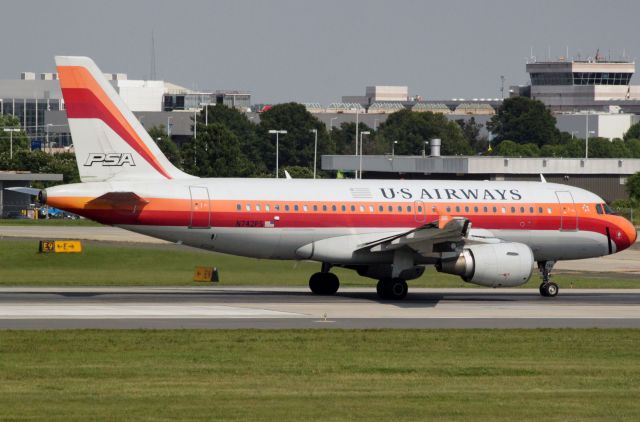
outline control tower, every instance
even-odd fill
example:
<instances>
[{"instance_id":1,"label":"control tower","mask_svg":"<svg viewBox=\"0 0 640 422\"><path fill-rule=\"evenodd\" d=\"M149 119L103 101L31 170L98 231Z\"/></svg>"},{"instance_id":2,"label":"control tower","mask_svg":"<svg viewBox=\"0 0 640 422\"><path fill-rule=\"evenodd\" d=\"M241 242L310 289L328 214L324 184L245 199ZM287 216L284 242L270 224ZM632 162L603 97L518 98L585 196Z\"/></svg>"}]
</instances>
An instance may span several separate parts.
<instances>
[{"instance_id":1,"label":"control tower","mask_svg":"<svg viewBox=\"0 0 640 422\"><path fill-rule=\"evenodd\" d=\"M553 111L579 111L583 110L608 111L611 106L617 106L627 112L640 113L640 86L630 85L630 81L635 71L635 63L627 61L613 61L596 58L595 60L563 60L526 63L526 68L531 80L531 98L540 100L544 103Z\"/></svg>"}]
</instances>

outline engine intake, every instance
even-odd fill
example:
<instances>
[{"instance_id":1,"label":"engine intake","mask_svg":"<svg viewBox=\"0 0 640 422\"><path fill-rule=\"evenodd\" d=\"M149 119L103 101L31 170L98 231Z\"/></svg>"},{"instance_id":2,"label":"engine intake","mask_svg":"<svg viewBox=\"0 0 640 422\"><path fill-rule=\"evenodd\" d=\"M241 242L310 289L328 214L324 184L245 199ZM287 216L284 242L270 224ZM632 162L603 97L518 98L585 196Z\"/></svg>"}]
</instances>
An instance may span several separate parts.
<instances>
[{"instance_id":1,"label":"engine intake","mask_svg":"<svg viewBox=\"0 0 640 422\"><path fill-rule=\"evenodd\" d=\"M471 245L467 247L456 258L440 260L436 265L437 271L461 276L464 281L488 287L510 287L525 284L531 277L533 270L534 258L531 250L526 244L511 242L504 243Z\"/></svg>"}]
</instances>

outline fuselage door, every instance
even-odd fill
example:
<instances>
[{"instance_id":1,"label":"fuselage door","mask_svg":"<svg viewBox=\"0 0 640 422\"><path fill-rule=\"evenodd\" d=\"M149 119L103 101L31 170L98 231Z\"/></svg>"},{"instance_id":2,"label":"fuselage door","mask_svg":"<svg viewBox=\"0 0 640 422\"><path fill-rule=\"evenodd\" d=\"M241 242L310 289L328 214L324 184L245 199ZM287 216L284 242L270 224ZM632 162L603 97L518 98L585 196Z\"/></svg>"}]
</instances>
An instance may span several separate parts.
<instances>
[{"instance_id":1,"label":"fuselage door","mask_svg":"<svg viewBox=\"0 0 640 422\"><path fill-rule=\"evenodd\" d=\"M424 202L420 200L418 200L414 202L414 218L417 223L421 223L421 224L425 223L426 219L426 210Z\"/></svg>"},{"instance_id":2,"label":"fuselage door","mask_svg":"<svg viewBox=\"0 0 640 422\"><path fill-rule=\"evenodd\" d=\"M206 187L198 186L189 186L191 204L189 228L195 229L210 228L210 201L208 189Z\"/></svg>"},{"instance_id":3,"label":"fuselage door","mask_svg":"<svg viewBox=\"0 0 640 422\"><path fill-rule=\"evenodd\" d=\"M578 220L577 211L572 194L568 191L556 191L556 195L560 206L560 230L567 231L574 231L578 230Z\"/></svg>"}]
</instances>

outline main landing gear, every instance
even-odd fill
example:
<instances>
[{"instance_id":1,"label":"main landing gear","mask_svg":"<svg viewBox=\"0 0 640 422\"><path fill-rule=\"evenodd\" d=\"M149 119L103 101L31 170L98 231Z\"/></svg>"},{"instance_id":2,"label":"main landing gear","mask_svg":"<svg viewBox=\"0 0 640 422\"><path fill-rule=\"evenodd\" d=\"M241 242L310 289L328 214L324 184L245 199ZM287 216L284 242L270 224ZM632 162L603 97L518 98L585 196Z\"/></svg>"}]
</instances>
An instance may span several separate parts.
<instances>
[{"instance_id":1,"label":"main landing gear","mask_svg":"<svg viewBox=\"0 0 640 422\"><path fill-rule=\"evenodd\" d=\"M379 280L377 286L377 293L380 299L387 300L400 300L405 298L408 292L408 288L407 284L405 280L400 278L386 278Z\"/></svg>"},{"instance_id":2,"label":"main landing gear","mask_svg":"<svg viewBox=\"0 0 640 422\"><path fill-rule=\"evenodd\" d=\"M553 297L557 296L559 289L558 285L550 281L550 274L553 267L556 261L542 261L538 263L538 267L542 274L542 279L543 281L539 288L540 294L544 297Z\"/></svg>"},{"instance_id":3,"label":"main landing gear","mask_svg":"<svg viewBox=\"0 0 640 422\"><path fill-rule=\"evenodd\" d=\"M321 295L334 295L338 290L340 285L338 277L334 274L329 272L330 268L330 264L323 263L321 272L314 273L310 278L309 283L309 288L313 293Z\"/></svg>"}]
</instances>

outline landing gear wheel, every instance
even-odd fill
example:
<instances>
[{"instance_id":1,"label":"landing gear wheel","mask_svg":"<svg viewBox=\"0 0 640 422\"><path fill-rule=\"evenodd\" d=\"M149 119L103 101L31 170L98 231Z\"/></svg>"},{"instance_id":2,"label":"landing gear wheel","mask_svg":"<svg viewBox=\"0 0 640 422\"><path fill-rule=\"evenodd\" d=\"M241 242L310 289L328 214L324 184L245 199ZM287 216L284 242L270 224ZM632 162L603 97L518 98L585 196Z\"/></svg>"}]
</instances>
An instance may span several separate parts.
<instances>
[{"instance_id":1,"label":"landing gear wheel","mask_svg":"<svg viewBox=\"0 0 640 422\"><path fill-rule=\"evenodd\" d=\"M405 298L408 292L408 287L406 281L402 279L398 278L392 279L382 279L378 281L377 288L377 292L379 297L384 300L401 300Z\"/></svg>"},{"instance_id":2,"label":"landing gear wheel","mask_svg":"<svg viewBox=\"0 0 640 422\"><path fill-rule=\"evenodd\" d=\"M542 275L542 283L539 288L540 294L544 297L553 297L557 296L559 289L557 284L550 281L550 277L551 271L556 261L538 261L538 267Z\"/></svg>"},{"instance_id":3,"label":"landing gear wheel","mask_svg":"<svg viewBox=\"0 0 640 422\"><path fill-rule=\"evenodd\" d=\"M557 296L559 289L558 285L557 284L552 282L547 282L549 283L545 283L541 284L540 288L540 292L542 296L547 297L553 297Z\"/></svg>"},{"instance_id":4,"label":"landing gear wheel","mask_svg":"<svg viewBox=\"0 0 640 422\"><path fill-rule=\"evenodd\" d=\"M310 278L309 283L309 287L312 292L316 294L323 295L333 295L338 291L340 283L338 278L335 274L326 272L319 272L313 274Z\"/></svg>"}]
</instances>

